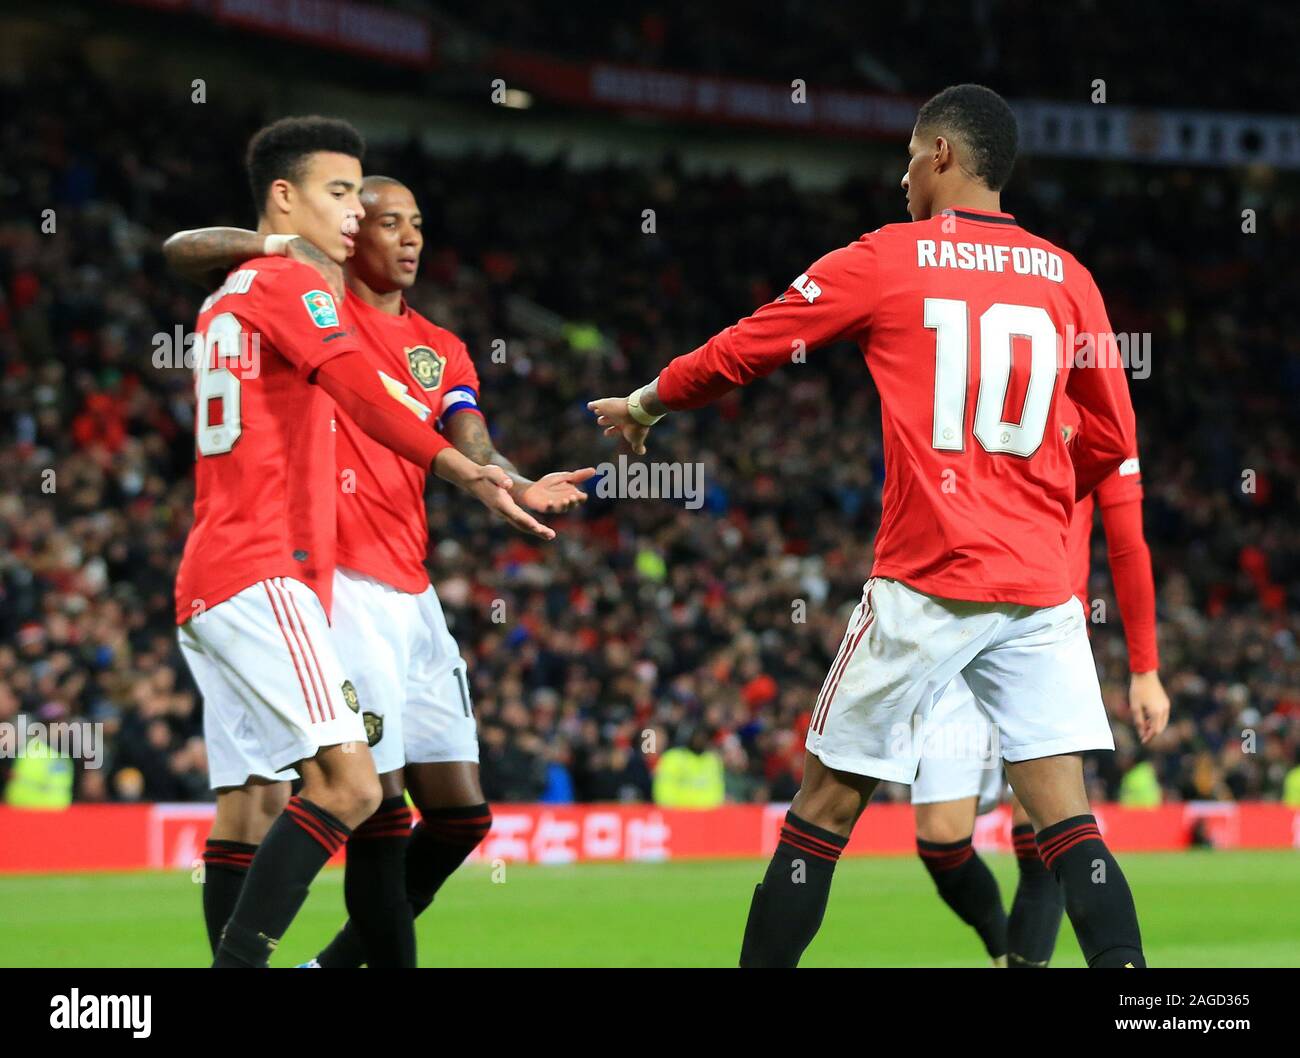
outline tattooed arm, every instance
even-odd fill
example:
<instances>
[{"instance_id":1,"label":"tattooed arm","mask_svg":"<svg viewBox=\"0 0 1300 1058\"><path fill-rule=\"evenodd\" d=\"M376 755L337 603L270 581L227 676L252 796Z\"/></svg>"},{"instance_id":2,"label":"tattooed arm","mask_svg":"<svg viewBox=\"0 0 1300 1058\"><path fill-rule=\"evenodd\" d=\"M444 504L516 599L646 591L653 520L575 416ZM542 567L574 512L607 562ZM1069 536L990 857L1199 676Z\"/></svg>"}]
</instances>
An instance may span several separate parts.
<instances>
[{"instance_id":1,"label":"tattooed arm","mask_svg":"<svg viewBox=\"0 0 1300 1058\"><path fill-rule=\"evenodd\" d=\"M595 475L595 469L591 467L569 472L554 472L534 481L520 474L512 462L495 449L484 420L479 414L461 413L454 415L446 425L445 435L459 451L480 465L496 465L505 470L513 482L511 493L516 503L538 512L553 513L568 511L586 500L587 496L578 486Z\"/></svg>"},{"instance_id":2,"label":"tattooed arm","mask_svg":"<svg viewBox=\"0 0 1300 1058\"><path fill-rule=\"evenodd\" d=\"M179 232L168 238L162 248L168 266L175 272L209 290L218 286L230 270L251 259L268 255L267 236L249 230L225 227L211 227ZM343 297L343 280L341 268L312 243L298 236L279 236L271 249L278 249L279 254L315 267L327 281L336 297Z\"/></svg>"}]
</instances>

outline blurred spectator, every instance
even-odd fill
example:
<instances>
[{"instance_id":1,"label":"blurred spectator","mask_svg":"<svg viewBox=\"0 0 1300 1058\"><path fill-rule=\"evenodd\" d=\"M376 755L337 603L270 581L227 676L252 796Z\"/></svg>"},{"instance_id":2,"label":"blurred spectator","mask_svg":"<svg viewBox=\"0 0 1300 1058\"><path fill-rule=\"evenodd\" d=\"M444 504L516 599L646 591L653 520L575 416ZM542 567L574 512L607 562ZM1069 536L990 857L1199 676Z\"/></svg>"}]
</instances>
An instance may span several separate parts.
<instances>
[{"instance_id":1,"label":"blurred spectator","mask_svg":"<svg viewBox=\"0 0 1300 1058\"><path fill-rule=\"evenodd\" d=\"M689 729L685 744L674 746L662 755L654 774L653 797L655 804L665 808L714 808L724 803L726 791L722 759L710 748L708 731L700 728Z\"/></svg>"},{"instance_id":2,"label":"blurred spectator","mask_svg":"<svg viewBox=\"0 0 1300 1058\"><path fill-rule=\"evenodd\" d=\"M46 743L38 739L27 739L23 753L15 762L4 790L4 802L13 807L31 809L62 809L71 804L73 797L73 764L69 758L53 753Z\"/></svg>"}]
</instances>

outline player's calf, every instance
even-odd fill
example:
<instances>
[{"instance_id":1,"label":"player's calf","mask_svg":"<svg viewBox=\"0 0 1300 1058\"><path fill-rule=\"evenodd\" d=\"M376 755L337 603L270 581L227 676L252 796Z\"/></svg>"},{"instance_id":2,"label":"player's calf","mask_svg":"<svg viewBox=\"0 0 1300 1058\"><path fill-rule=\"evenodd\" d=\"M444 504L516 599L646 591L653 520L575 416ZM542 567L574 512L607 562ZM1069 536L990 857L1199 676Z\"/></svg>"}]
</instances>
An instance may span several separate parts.
<instances>
[{"instance_id":1,"label":"player's calf","mask_svg":"<svg viewBox=\"0 0 1300 1058\"><path fill-rule=\"evenodd\" d=\"M224 930L212 965L217 968L265 968L279 940L305 901L311 881L330 858L343 847L352 830L325 809L300 796L294 796L267 835L254 858L233 913Z\"/></svg>"},{"instance_id":2,"label":"player's calf","mask_svg":"<svg viewBox=\"0 0 1300 1058\"><path fill-rule=\"evenodd\" d=\"M215 955L220 943L221 935L235 907L247 873L258 847L254 844L208 838L202 854L203 869L203 885L202 900L205 923L211 952Z\"/></svg>"},{"instance_id":3,"label":"player's calf","mask_svg":"<svg viewBox=\"0 0 1300 1058\"><path fill-rule=\"evenodd\" d=\"M382 788L369 750L365 743L347 743L324 748L310 761L303 761L301 769L303 783L300 796L328 812L350 828L359 826L377 810L383 798Z\"/></svg>"},{"instance_id":4,"label":"player's calf","mask_svg":"<svg viewBox=\"0 0 1300 1058\"><path fill-rule=\"evenodd\" d=\"M1145 967L1139 926L1131 891L1121 869L1103 841L1094 816L1087 809L1080 758L1073 754L1007 764L1009 781L1037 827L1036 842L1045 867L1054 875L1064 892L1065 906L1089 967ZM1082 802L1085 810L1067 815L1062 814Z\"/></svg>"},{"instance_id":5,"label":"player's calf","mask_svg":"<svg viewBox=\"0 0 1300 1058\"><path fill-rule=\"evenodd\" d=\"M416 916L426 910L442 886L489 833L492 821L490 806L484 801L479 804L433 809L422 813L421 821L415 829L407 857L407 892Z\"/></svg>"},{"instance_id":6,"label":"player's calf","mask_svg":"<svg viewBox=\"0 0 1300 1058\"><path fill-rule=\"evenodd\" d=\"M878 780L828 769L813 754L807 754L803 784L786 816L778 845L761 883L756 887L742 943L740 962L741 968L795 967L820 927L825 912L835 865Z\"/></svg>"},{"instance_id":7,"label":"player's calf","mask_svg":"<svg viewBox=\"0 0 1300 1058\"><path fill-rule=\"evenodd\" d=\"M976 797L915 806L917 819L917 851L941 898L963 921L978 933L991 959L1000 960L1008 951L1007 921L996 879L972 846L972 836L976 807Z\"/></svg>"},{"instance_id":8,"label":"player's calf","mask_svg":"<svg viewBox=\"0 0 1300 1058\"><path fill-rule=\"evenodd\" d=\"M440 888L490 832L493 817L479 785L477 764L467 761L413 764L406 768L406 780L421 815L421 821L409 835L401 877L408 913L415 918L429 907ZM322 968L346 968L376 964L369 950L371 944L355 914L317 958ZM351 857L353 843L348 843Z\"/></svg>"},{"instance_id":9,"label":"player's calf","mask_svg":"<svg viewBox=\"0 0 1300 1058\"><path fill-rule=\"evenodd\" d=\"M253 780L241 787L224 788L218 791L216 818L203 852L203 911L211 950L215 956L224 929L235 907L247 873L258 847L289 799L289 783Z\"/></svg>"},{"instance_id":10,"label":"player's calf","mask_svg":"<svg viewBox=\"0 0 1300 1058\"><path fill-rule=\"evenodd\" d=\"M374 814L354 831L348 842L344 887L350 925L358 936L357 966L363 960L370 968L414 968L416 964L416 944L413 912L407 898L405 874L406 857L411 835L412 812L401 792L385 799ZM320 961L322 966L337 965L323 952Z\"/></svg>"},{"instance_id":11,"label":"player's calf","mask_svg":"<svg viewBox=\"0 0 1300 1058\"><path fill-rule=\"evenodd\" d=\"M309 886L326 862L344 846L354 827L373 813L381 799L381 788L369 750L363 742L323 747L314 757L298 763L303 782L301 794L291 798L254 857L234 911L224 930L213 967L263 967L307 897Z\"/></svg>"},{"instance_id":12,"label":"player's calf","mask_svg":"<svg viewBox=\"0 0 1300 1058\"><path fill-rule=\"evenodd\" d=\"M1064 910L1064 894L1054 875L1045 866L1039 853L1033 827L1018 800L1012 799L1012 843L1018 866L1019 878L1008 921L1008 967L1013 968L1045 968L1050 963Z\"/></svg>"}]
</instances>

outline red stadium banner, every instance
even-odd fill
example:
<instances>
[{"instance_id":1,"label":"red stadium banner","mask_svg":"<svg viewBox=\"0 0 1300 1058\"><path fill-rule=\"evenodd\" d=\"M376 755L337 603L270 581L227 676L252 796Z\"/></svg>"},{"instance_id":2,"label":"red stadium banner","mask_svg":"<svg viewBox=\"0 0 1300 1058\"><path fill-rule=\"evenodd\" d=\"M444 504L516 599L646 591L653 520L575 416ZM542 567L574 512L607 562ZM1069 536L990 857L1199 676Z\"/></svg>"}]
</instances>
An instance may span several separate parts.
<instances>
[{"instance_id":1,"label":"red stadium banner","mask_svg":"<svg viewBox=\"0 0 1300 1058\"><path fill-rule=\"evenodd\" d=\"M656 115L673 120L768 127L833 136L907 140L922 99L828 87L812 81L770 82L608 62L579 62L508 48L493 49L482 67L547 99L573 106ZM1025 154L1183 165L1242 166L1257 163L1300 170L1300 119L1293 116L1193 110L1149 109L1126 106L1011 99L1020 124L1021 146Z\"/></svg>"},{"instance_id":2,"label":"red stadium banner","mask_svg":"<svg viewBox=\"0 0 1300 1058\"><path fill-rule=\"evenodd\" d=\"M118 0L127 3L210 18L215 22L264 35L280 37L319 47L365 55L384 62L421 68L429 67L434 61L433 30L428 20L418 15L351 0Z\"/></svg>"},{"instance_id":3,"label":"red stadium banner","mask_svg":"<svg viewBox=\"0 0 1300 1058\"><path fill-rule=\"evenodd\" d=\"M794 85L603 62L582 63L506 48L494 49L484 67L547 98L572 105L657 114L683 120L809 130L828 135L847 134L881 138L910 134L920 100L888 95L822 88L815 92L802 92Z\"/></svg>"},{"instance_id":4,"label":"red stadium banner","mask_svg":"<svg viewBox=\"0 0 1300 1058\"><path fill-rule=\"evenodd\" d=\"M430 65L433 58L432 30L427 20L415 15L346 0L216 0L214 15L216 21L260 32L288 37L306 43L365 54L387 62L421 67Z\"/></svg>"},{"instance_id":5,"label":"red stadium banner","mask_svg":"<svg viewBox=\"0 0 1300 1058\"><path fill-rule=\"evenodd\" d=\"M493 829L472 860L550 864L766 857L774 849L786 805L736 805L701 811L659 808L652 805L495 805ZM60 812L0 808L0 874L149 869L191 870L196 866L213 817L212 804L155 804L147 805L76 805ZM1100 828L1114 851L1175 851L1191 847L1197 839L1222 849L1300 848L1300 811L1275 803L1194 802L1141 810L1108 804L1094 806ZM853 836L845 855L906 855L914 852L913 812L906 804L874 805ZM1010 851L1008 809L1004 806L978 820L975 845L991 851Z\"/></svg>"}]
</instances>

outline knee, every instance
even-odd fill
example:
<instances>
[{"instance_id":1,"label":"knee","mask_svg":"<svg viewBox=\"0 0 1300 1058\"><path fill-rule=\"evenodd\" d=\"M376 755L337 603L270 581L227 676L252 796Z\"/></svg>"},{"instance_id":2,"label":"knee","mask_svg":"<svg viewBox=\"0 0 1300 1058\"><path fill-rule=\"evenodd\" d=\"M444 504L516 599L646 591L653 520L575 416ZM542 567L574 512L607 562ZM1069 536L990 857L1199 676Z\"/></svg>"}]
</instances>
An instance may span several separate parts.
<instances>
[{"instance_id":1,"label":"knee","mask_svg":"<svg viewBox=\"0 0 1300 1058\"><path fill-rule=\"evenodd\" d=\"M919 819L916 831L917 841L929 844L952 844L961 842L970 843L973 835L973 827L965 820L952 820L938 817L926 819L923 824Z\"/></svg>"},{"instance_id":2,"label":"knee","mask_svg":"<svg viewBox=\"0 0 1300 1058\"><path fill-rule=\"evenodd\" d=\"M226 796L218 795L217 815L213 830L214 835L224 839L259 846L291 797L288 782L267 783L253 783Z\"/></svg>"},{"instance_id":3,"label":"knee","mask_svg":"<svg viewBox=\"0 0 1300 1058\"><path fill-rule=\"evenodd\" d=\"M1018 797L1012 794L1009 800L1011 811L1013 828L1032 824L1028 813L1020 801Z\"/></svg>"},{"instance_id":4,"label":"knee","mask_svg":"<svg viewBox=\"0 0 1300 1058\"><path fill-rule=\"evenodd\" d=\"M917 854L930 875L942 891L947 883L958 878L957 872L975 857L971 834L945 841L927 840L918 835L917 846Z\"/></svg>"},{"instance_id":5,"label":"knee","mask_svg":"<svg viewBox=\"0 0 1300 1058\"><path fill-rule=\"evenodd\" d=\"M914 804L913 810L918 841L934 844L950 844L964 841L969 843L974 831L978 810L978 798L972 795L943 801Z\"/></svg>"},{"instance_id":6,"label":"knee","mask_svg":"<svg viewBox=\"0 0 1300 1058\"><path fill-rule=\"evenodd\" d=\"M289 783L277 783L260 788L254 802L254 808L248 820L249 836L245 839L255 844L260 842L275 821L283 811L289 800L291 793Z\"/></svg>"},{"instance_id":7,"label":"knee","mask_svg":"<svg viewBox=\"0 0 1300 1058\"><path fill-rule=\"evenodd\" d=\"M802 784L791 805L791 812L805 821L847 838L864 810L878 782L875 778L829 769L815 756L809 752L805 759L805 769Z\"/></svg>"},{"instance_id":8,"label":"knee","mask_svg":"<svg viewBox=\"0 0 1300 1058\"><path fill-rule=\"evenodd\" d=\"M493 821L491 809L485 801L472 805L430 808L420 807L420 826L416 832L421 842L461 847L467 856L489 835Z\"/></svg>"},{"instance_id":9,"label":"knee","mask_svg":"<svg viewBox=\"0 0 1300 1058\"><path fill-rule=\"evenodd\" d=\"M490 807L484 801L482 814L476 818L472 834L473 847L477 847L488 835L491 829L493 818Z\"/></svg>"},{"instance_id":10,"label":"knee","mask_svg":"<svg viewBox=\"0 0 1300 1058\"><path fill-rule=\"evenodd\" d=\"M832 790L824 788L809 796L797 795L791 806L791 811L805 821L828 831L848 837L861 813L862 806L858 797L850 791Z\"/></svg>"},{"instance_id":11,"label":"knee","mask_svg":"<svg viewBox=\"0 0 1300 1058\"><path fill-rule=\"evenodd\" d=\"M314 796L304 789L304 795L337 817L342 823L352 828L358 827L376 811L382 800L382 788L376 775L350 775L335 779L322 794Z\"/></svg>"},{"instance_id":12,"label":"knee","mask_svg":"<svg viewBox=\"0 0 1300 1058\"><path fill-rule=\"evenodd\" d=\"M347 790L354 811L358 818L358 823L370 817L379 807L383 799L383 790L377 776L372 778L362 778L349 782Z\"/></svg>"}]
</instances>

